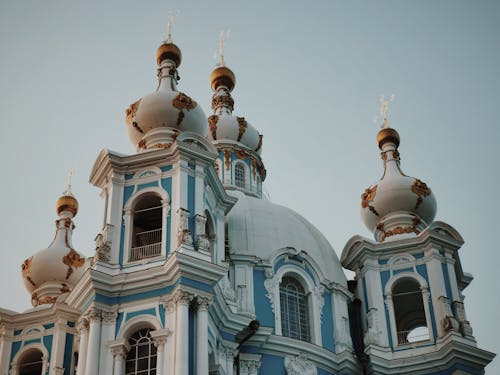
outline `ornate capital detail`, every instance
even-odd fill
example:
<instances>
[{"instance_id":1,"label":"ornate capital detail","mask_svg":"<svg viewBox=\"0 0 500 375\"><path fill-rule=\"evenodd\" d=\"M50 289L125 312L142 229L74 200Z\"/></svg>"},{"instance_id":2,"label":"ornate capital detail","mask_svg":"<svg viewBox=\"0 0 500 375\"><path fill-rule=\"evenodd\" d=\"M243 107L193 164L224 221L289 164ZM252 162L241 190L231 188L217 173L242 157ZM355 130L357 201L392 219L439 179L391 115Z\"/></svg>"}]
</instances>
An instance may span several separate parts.
<instances>
[{"instance_id":1,"label":"ornate capital detail","mask_svg":"<svg viewBox=\"0 0 500 375\"><path fill-rule=\"evenodd\" d=\"M260 366L260 361L254 360L241 360L240 358L240 368L242 373L249 375L258 375L259 370Z\"/></svg>"},{"instance_id":2,"label":"ornate capital detail","mask_svg":"<svg viewBox=\"0 0 500 375\"><path fill-rule=\"evenodd\" d=\"M104 323L111 324L116 322L117 316L118 315L117 312L114 312L102 311L102 319Z\"/></svg>"},{"instance_id":3,"label":"ornate capital detail","mask_svg":"<svg viewBox=\"0 0 500 375\"><path fill-rule=\"evenodd\" d=\"M228 94L226 95L222 95L214 96L212 99L211 106L214 110L219 107L223 106L228 107L232 112L234 108L234 101L231 96Z\"/></svg>"},{"instance_id":4,"label":"ornate capital detail","mask_svg":"<svg viewBox=\"0 0 500 375\"><path fill-rule=\"evenodd\" d=\"M164 328L166 329L151 331L150 333L156 347L157 348L158 348L162 345L164 345L167 340L168 336L172 333L171 332L168 328Z\"/></svg>"},{"instance_id":5,"label":"ornate capital detail","mask_svg":"<svg viewBox=\"0 0 500 375\"><path fill-rule=\"evenodd\" d=\"M85 332L88 331L89 327L89 323L87 319L83 317L79 318L76 325L77 331L78 331L80 335Z\"/></svg>"},{"instance_id":6,"label":"ornate capital detail","mask_svg":"<svg viewBox=\"0 0 500 375\"><path fill-rule=\"evenodd\" d=\"M110 249L111 251L110 243L111 242L107 241L102 233L100 233L96 236L95 241L95 250L94 261L99 261L108 262L110 259Z\"/></svg>"},{"instance_id":7,"label":"ornate capital detail","mask_svg":"<svg viewBox=\"0 0 500 375\"><path fill-rule=\"evenodd\" d=\"M207 311L210 304L211 304L211 300L209 298L197 296L197 307L198 311Z\"/></svg>"},{"instance_id":8,"label":"ornate capital detail","mask_svg":"<svg viewBox=\"0 0 500 375\"><path fill-rule=\"evenodd\" d=\"M221 279L219 283L223 296L228 300L235 302L236 300L235 292L229 281L228 275L224 275Z\"/></svg>"},{"instance_id":9,"label":"ornate capital detail","mask_svg":"<svg viewBox=\"0 0 500 375\"><path fill-rule=\"evenodd\" d=\"M264 285L267 292L266 295L270 302L271 307L274 314L276 313L275 308L277 301L275 301L276 297L276 290L279 284L278 276L271 271L266 271L266 280L264 281Z\"/></svg>"},{"instance_id":10,"label":"ornate capital detail","mask_svg":"<svg viewBox=\"0 0 500 375\"><path fill-rule=\"evenodd\" d=\"M102 310L95 307L91 307L86 314L89 320L92 321L101 321L102 319Z\"/></svg>"},{"instance_id":11,"label":"ornate capital detail","mask_svg":"<svg viewBox=\"0 0 500 375\"><path fill-rule=\"evenodd\" d=\"M117 344L119 345L114 345L110 347L110 349L114 357L122 357L122 359L125 359L130 349L131 348L127 345L129 344Z\"/></svg>"},{"instance_id":12,"label":"ornate capital detail","mask_svg":"<svg viewBox=\"0 0 500 375\"><path fill-rule=\"evenodd\" d=\"M191 293L180 290L176 292L173 297L175 302L177 305L181 304L185 305L189 305L191 301L192 301L194 297Z\"/></svg>"},{"instance_id":13,"label":"ornate capital detail","mask_svg":"<svg viewBox=\"0 0 500 375\"><path fill-rule=\"evenodd\" d=\"M292 356L290 355L285 357L284 361L286 372L287 370L287 375L316 375L317 373L316 366L306 358L308 357L304 354L301 354L297 356Z\"/></svg>"}]
</instances>

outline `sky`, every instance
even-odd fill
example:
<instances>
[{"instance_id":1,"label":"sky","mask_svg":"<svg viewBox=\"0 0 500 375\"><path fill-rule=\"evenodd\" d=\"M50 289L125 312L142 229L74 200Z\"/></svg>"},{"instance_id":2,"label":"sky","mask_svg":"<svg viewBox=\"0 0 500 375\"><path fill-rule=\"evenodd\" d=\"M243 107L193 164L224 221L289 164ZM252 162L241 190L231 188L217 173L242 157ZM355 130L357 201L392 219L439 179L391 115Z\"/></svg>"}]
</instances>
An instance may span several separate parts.
<instances>
[{"instance_id":1,"label":"sky","mask_svg":"<svg viewBox=\"0 0 500 375\"><path fill-rule=\"evenodd\" d=\"M382 163L375 140L379 125L373 122L381 94L396 96L389 109L389 121L401 136L402 171L426 182L434 192L438 206L437 220L445 221L457 229L466 241L460 252L463 269L475 275L472 284L464 291L466 311L480 348L499 352L500 325L496 322L500 310L498 229L500 172L498 151L500 104L500 1L425 0L421 1L204 1L8 1L0 0L0 142L2 175L0 190L1 227L0 298L2 307L22 312L30 307L30 297L22 283L20 266L25 258L48 246L54 236L55 203L65 187L68 170L74 168L73 191L80 204L73 240L74 248L90 257L93 253L93 241L99 230L100 192L87 181L98 151L105 148L128 154L135 152L125 132L125 110L129 104L156 89L156 49L165 37L169 14L178 14L171 34L183 52L179 88L198 102L207 115L211 114L209 75L215 64L214 56L221 30L231 29L225 52L226 65L236 73L235 113L251 122L264 136L262 156L267 170L265 186L273 202L295 209L322 231L339 255L352 235L372 236L360 220L360 194L382 176ZM500 360L496 359L487 369L487 375L500 374Z\"/></svg>"}]
</instances>

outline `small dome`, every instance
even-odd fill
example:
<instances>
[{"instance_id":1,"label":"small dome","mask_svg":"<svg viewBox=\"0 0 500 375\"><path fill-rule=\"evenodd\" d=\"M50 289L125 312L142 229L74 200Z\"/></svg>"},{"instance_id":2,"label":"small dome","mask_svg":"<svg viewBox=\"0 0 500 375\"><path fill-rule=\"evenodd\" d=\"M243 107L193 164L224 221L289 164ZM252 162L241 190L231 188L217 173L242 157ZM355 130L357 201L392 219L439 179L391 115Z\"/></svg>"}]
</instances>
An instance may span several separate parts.
<instances>
[{"instance_id":1,"label":"small dome","mask_svg":"<svg viewBox=\"0 0 500 375\"><path fill-rule=\"evenodd\" d=\"M384 165L384 173L380 181L366 189L361 198L361 212L364 223L375 235L376 239L382 242L387 239L402 238L398 235L414 236L418 234L433 221L437 208L436 200L430 188L422 181L413 177L406 176L400 168L399 153L397 149L399 138L397 131L391 128L384 128L379 133L377 137Z\"/></svg>"},{"instance_id":2,"label":"small dome","mask_svg":"<svg viewBox=\"0 0 500 375\"><path fill-rule=\"evenodd\" d=\"M207 122L205 114L197 102L184 93L177 91L177 83L179 79L177 68L181 61L181 53L178 47L171 43L164 43L159 47L157 54L159 85L156 92L147 95L130 105L126 111L126 120L128 137L137 149L168 148L175 139L179 132L189 131L205 136L207 132Z\"/></svg>"},{"instance_id":3,"label":"small dome","mask_svg":"<svg viewBox=\"0 0 500 375\"><path fill-rule=\"evenodd\" d=\"M211 86L214 91L217 91L218 88L222 86L226 88L230 92L232 91L235 85L236 81L235 75L230 69L225 66L220 66L215 69L211 72L210 78Z\"/></svg>"},{"instance_id":4,"label":"small dome","mask_svg":"<svg viewBox=\"0 0 500 375\"><path fill-rule=\"evenodd\" d=\"M239 199L227 216L229 243L231 252L240 255L250 255L267 261L277 250L289 247L301 251L305 251L314 261L328 279L346 286L346 279L335 251L320 231L304 218L293 210L267 201L246 195L238 191L231 191L230 194L235 196Z\"/></svg>"},{"instance_id":5,"label":"small dome","mask_svg":"<svg viewBox=\"0 0 500 375\"><path fill-rule=\"evenodd\" d=\"M212 141L230 141L242 144L249 149L258 152L260 155L262 137L255 128L242 117L238 117L231 114L222 114L210 116L208 120L210 129L208 136L208 139Z\"/></svg>"},{"instance_id":6,"label":"small dome","mask_svg":"<svg viewBox=\"0 0 500 375\"><path fill-rule=\"evenodd\" d=\"M72 220L78 209L78 202L69 192L60 197L57 202L57 211L60 217L56 222L56 235L49 247L38 252L29 258L25 260L21 266L24 283L31 296L33 306L37 306L43 304L54 303L59 296L71 291L88 267L88 261L72 247L71 240L72 232L74 225Z\"/></svg>"}]
</instances>

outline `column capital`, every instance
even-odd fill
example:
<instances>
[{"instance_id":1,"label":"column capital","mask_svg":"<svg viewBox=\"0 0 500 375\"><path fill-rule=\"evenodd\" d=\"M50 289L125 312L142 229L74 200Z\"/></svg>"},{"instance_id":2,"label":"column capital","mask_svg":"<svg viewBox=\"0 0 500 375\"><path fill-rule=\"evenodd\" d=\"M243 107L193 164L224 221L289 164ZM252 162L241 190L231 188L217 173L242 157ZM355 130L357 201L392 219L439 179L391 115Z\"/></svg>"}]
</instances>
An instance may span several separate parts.
<instances>
[{"instance_id":1,"label":"column capital","mask_svg":"<svg viewBox=\"0 0 500 375\"><path fill-rule=\"evenodd\" d=\"M206 297L202 297L198 296L196 300L197 300L197 307L198 311L207 311L209 306L210 305L212 301L210 298Z\"/></svg>"},{"instance_id":2,"label":"column capital","mask_svg":"<svg viewBox=\"0 0 500 375\"><path fill-rule=\"evenodd\" d=\"M117 318L118 313L115 311L110 312L108 311L102 311L102 314L101 312L103 322L109 324L114 324Z\"/></svg>"},{"instance_id":3,"label":"column capital","mask_svg":"<svg viewBox=\"0 0 500 375\"><path fill-rule=\"evenodd\" d=\"M185 291L179 290L174 293L173 298L176 304L189 305L191 301L192 301L194 297L192 293L187 292Z\"/></svg>"},{"instance_id":4,"label":"column capital","mask_svg":"<svg viewBox=\"0 0 500 375\"><path fill-rule=\"evenodd\" d=\"M171 332L168 328L164 328L166 329L160 330L150 331L150 334L153 340L155 346L158 348L162 345L167 341L167 337L171 334Z\"/></svg>"},{"instance_id":5,"label":"column capital","mask_svg":"<svg viewBox=\"0 0 500 375\"><path fill-rule=\"evenodd\" d=\"M102 319L102 310L95 307L91 307L87 312L86 315L88 319L90 322L95 321L101 321Z\"/></svg>"},{"instance_id":6,"label":"column capital","mask_svg":"<svg viewBox=\"0 0 500 375\"><path fill-rule=\"evenodd\" d=\"M79 318L76 324L76 328L78 332L80 335L85 332L88 332L89 328L89 321L83 316Z\"/></svg>"},{"instance_id":7,"label":"column capital","mask_svg":"<svg viewBox=\"0 0 500 375\"><path fill-rule=\"evenodd\" d=\"M122 339L120 340L113 341L109 343L108 344L110 350L115 357L119 356L125 359L130 349L130 345L126 340Z\"/></svg>"}]
</instances>

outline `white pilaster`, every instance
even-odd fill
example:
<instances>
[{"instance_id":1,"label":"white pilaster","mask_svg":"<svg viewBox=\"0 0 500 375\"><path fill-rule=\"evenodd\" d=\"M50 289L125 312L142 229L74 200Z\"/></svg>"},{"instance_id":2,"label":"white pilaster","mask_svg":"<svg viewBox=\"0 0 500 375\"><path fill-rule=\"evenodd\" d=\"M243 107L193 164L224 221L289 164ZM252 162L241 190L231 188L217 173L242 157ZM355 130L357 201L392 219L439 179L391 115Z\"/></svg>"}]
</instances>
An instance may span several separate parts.
<instances>
[{"instance_id":1,"label":"white pilaster","mask_svg":"<svg viewBox=\"0 0 500 375\"><path fill-rule=\"evenodd\" d=\"M163 330L159 330L151 331L150 334L153 339L155 347L157 348L157 363L156 370L157 368L156 375L166 375L170 372L165 371L165 345L167 338L170 332L167 328Z\"/></svg>"},{"instance_id":2,"label":"white pilaster","mask_svg":"<svg viewBox=\"0 0 500 375\"><path fill-rule=\"evenodd\" d=\"M164 366L163 368L164 374L174 374L174 364L175 340L171 339L165 342L164 347ZM171 298L164 302L165 308L165 327L170 327L176 330L175 319L175 311L176 305L174 300L175 299Z\"/></svg>"},{"instance_id":3,"label":"white pilaster","mask_svg":"<svg viewBox=\"0 0 500 375\"><path fill-rule=\"evenodd\" d=\"M331 301L333 308L334 337L336 354L346 350L351 351L352 349L352 341L350 335L349 323L348 316L347 301L345 295L338 290L334 289L331 295Z\"/></svg>"},{"instance_id":4,"label":"white pilaster","mask_svg":"<svg viewBox=\"0 0 500 375\"><path fill-rule=\"evenodd\" d=\"M0 374L7 374L9 369L10 356L12 344L11 338L12 334L12 330L7 328L5 325L0 325Z\"/></svg>"},{"instance_id":5,"label":"white pilaster","mask_svg":"<svg viewBox=\"0 0 500 375\"><path fill-rule=\"evenodd\" d=\"M65 347L67 320L58 320L55 324L55 331L52 344L51 353L50 375L57 375L61 374L61 369L64 370L64 357Z\"/></svg>"},{"instance_id":6,"label":"white pilaster","mask_svg":"<svg viewBox=\"0 0 500 375\"><path fill-rule=\"evenodd\" d=\"M175 336L176 340L175 351L175 375L188 375L189 365L189 306L192 296L188 293L182 291L178 291L175 297L176 303L176 329Z\"/></svg>"},{"instance_id":7,"label":"white pilaster","mask_svg":"<svg viewBox=\"0 0 500 375\"><path fill-rule=\"evenodd\" d=\"M115 342L109 343L110 350L113 356L113 363L114 361L113 369L113 373L108 373L115 375L124 375L124 367L125 359L127 355L130 348L129 344L124 340L120 340Z\"/></svg>"},{"instance_id":8,"label":"white pilaster","mask_svg":"<svg viewBox=\"0 0 500 375\"><path fill-rule=\"evenodd\" d=\"M79 333L79 352L77 370L76 375L85 375L85 368L87 355L88 345L89 323L87 319L83 318L80 318L77 323L77 329Z\"/></svg>"},{"instance_id":9,"label":"white pilaster","mask_svg":"<svg viewBox=\"0 0 500 375\"><path fill-rule=\"evenodd\" d=\"M114 264L118 264L119 251L122 222L123 189L124 183L123 176L113 175L110 182L108 184L108 197L107 201L106 222L112 225L114 229L112 236L109 240L111 241L110 263Z\"/></svg>"},{"instance_id":10,"label":"white pilaster","mask_svg":"<svg viewBox=\"0 0 500 375\"><path fill-rule=\"evenodd\" d=\"M441 307L440 299L441 295L446 297L446 291L444 279L444 275L442 269L441 256L437 249L431 248L425 252L425 256L429 258L427 264L427 268L429 280L430 293L432 297L432 303L434 307L434 316L436 323L438 336L441 337L445 335L446 331L441 323L445 317L445 313ZM429 327L431 322L428 319Z\"/></svg>"},{"instance_id":11,"label":"white pilaster","mask_svg":"<svg viewBox=\"0 0 500 375\"><path fill-rule=\"evenodd\" d=\"M109 355L110 351L108 344L110 340L114 340L116 317L117 319L117 313L115 312L102 311L102 320L100 352L101 353L100 360L99 369L100 369L99 373L104 374L111 374L113 369L113 358Z\"/></svg>"},{"instance_id":12,"label":"white pilaster","mask_svg":"<svg viewBox=\"0 0 500 375\"><path fill-rule=\"evenodd\" d=\"M87 355L85 369L85 375L95 375L99 374L98 370L99 366L99 357L101 329L101 310L95 308L91 308L88 315L89 321L89 339Z\"/></svg>"},{"instance_id":13,"label":"white pilaster","mask_svg":"<svg viewBox=\"0 0 500 375\"><path fill-rule=\"evenodd\" d=\"M197 320L196 351L196 375L207 375L209 366L208 359L208 306L209 302L208 299L202 298L198 298Z\"/></svg>"}]
</instances>

